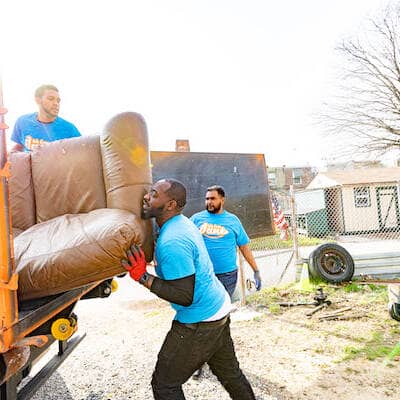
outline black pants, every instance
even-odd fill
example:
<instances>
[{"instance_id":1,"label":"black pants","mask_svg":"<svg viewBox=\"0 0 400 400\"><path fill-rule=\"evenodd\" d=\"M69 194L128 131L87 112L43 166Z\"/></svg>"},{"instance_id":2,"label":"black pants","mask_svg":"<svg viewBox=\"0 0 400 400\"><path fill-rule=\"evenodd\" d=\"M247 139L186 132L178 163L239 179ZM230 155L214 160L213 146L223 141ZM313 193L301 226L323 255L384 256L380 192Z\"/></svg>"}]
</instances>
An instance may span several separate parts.
<instances>
[{"instance_id":1,"label":"black pants","mask_svg":"<svg viewBox=\"0 0 400 400\"><path fill-rule=\"evenodd\" d=\"M152 379L152 387L155 400L185 400L182 386L192 375L198 369L206 362L233 400L255 400L253 390L240 368L235 352L230 332L230 318L226 316L223 320L193 324L183 324L173 320L171 328L166 337L158 355L158 359Z\"/></svg>"}]
</instances>

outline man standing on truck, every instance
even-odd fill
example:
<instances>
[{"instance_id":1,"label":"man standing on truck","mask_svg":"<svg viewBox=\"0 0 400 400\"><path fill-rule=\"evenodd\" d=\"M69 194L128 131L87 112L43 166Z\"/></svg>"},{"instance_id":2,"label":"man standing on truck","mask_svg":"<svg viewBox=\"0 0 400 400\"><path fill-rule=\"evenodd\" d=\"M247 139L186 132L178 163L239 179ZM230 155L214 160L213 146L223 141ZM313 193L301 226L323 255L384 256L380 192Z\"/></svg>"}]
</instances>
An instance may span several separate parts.
<instances>
[{"instance_id":1,"label":"man standing on truck","mask_svg":"<svg viewBox=\"0 0 400 400\"><path fill-rule=\"evenodd\" d=\"M160 350L152 379L153 396L157 400L185 400L182 386L200 366L207 362L215 375L234 400L255 400L253 390L239 366L230 332L230 321L229 314L231 303L228 294L215 276L211 262L202 238L196 226L181 213L186 203L186 189L182 183L173 179L164 179L155 183L148 194L144 196L142 215L144 219L155 218L160 230L155 250L156 270L158 277L148 274L146 270L146 260L142 250L133 246L127 254L129 261L122 260L123 267L128 270L131 277L149 289L159 297L169 301L176 312L176 316Z\"/></svg>"},{"instance_id":2,"label":"man standing on truck","mask_svg":"<svg viewBox=\"0 0 400 400\"><path fill-rule=\"evenodd\" d=\"M58 89L52 85L42 85L35 90L35 100L38 106L38 112L24 115L18 118L16 122L10 139L15 143L11 150L12 152L23 151L27 152L32 151L35 147L40 146L48 142L69 138L82 136L77 128L71 123L58 116L60 104L60 98Z\"/></svg>"},{"instance_id":3,"label":"man standing on truck","mask_svg":"<svg viewBox=\"0 0 400 400\"><path fill-rule=\"evenodd\" d=\"M253 255L248 245L250 240L242 224L237 216L224 210L225 194L225 189L221 186L215 185L208 188L205 197L205 210L195 214L190 218L199 229L202 235L214 267L214 271L217 277L225 287L231 298L236 286L238 273L236 249L238 247L240 251L254 272L254 278L256 290L260 290L262 285L260 273Z\"/></svg>"}]
</instances>

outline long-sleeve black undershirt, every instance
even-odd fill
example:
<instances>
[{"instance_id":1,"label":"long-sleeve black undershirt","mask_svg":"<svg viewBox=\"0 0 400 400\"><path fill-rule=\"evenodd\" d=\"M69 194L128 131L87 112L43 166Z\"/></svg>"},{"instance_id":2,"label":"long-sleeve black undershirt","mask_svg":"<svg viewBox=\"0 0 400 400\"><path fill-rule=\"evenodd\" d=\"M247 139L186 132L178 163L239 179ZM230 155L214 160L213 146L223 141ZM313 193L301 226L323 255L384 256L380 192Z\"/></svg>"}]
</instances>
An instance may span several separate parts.
<instances>
[{"instance_id":1,"label":"long-sleeve black undershirt","mask_svg":"<svg viewBox=\"0 0 400 400\"><path fill-rule=\"evenodd\" d=\"M180 305L184 306L188 306L192 304L194 295L195 278L195 274L182 278L173 280L163 280L155 276L150 289L150 290L159 297L167 301Z\"/></svg>"}]
</instances>

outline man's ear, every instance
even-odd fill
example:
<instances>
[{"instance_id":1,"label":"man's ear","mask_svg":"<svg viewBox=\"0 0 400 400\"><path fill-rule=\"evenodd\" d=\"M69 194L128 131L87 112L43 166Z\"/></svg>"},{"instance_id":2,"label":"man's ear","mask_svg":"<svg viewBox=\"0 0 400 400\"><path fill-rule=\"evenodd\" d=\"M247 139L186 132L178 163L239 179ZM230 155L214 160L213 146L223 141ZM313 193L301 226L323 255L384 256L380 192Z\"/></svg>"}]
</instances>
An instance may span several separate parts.
<instances>
[{"instance_id":1,"label":"man's ear","mask_svg":"<svg viewBox=\"0 0 400 400\"><path fill-rule=\"evenodd\" d=\"M168 201L167 209L171 211L177 209L177 203L175 199L172 199Z\"/></svg>"}]
</instances>

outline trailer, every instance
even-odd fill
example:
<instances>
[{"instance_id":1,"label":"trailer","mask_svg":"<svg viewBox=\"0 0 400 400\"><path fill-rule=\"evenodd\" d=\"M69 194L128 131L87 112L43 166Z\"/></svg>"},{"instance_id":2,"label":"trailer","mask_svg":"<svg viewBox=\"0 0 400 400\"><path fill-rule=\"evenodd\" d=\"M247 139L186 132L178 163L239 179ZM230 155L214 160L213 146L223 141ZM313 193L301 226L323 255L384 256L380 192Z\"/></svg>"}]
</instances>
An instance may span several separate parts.
<instances>
[{"instance_id":1,"label":"trailer","mask_svg":"<svg viewBox=\"0 0 400 400\"><path fill-rule=\"evenodd\" d=\"M7 158L6 141L6 131L7 127L4 116L7 112L3 105L2 89L0 80L0 324L0 400L20 400L29 399L55 370L71 353L82 340L86 334L77 334L78 324L77 315L72 311L79 300L97 297L107 297L117 288L116 283L111 279L97 282L56 295L31 301L19 302L17 297L18 281L18 275L15 270L13 243L13 235L10 209L8 180L10 176L10 165ZM50 347L54 342L58 342L58 351L48 363L26 384L19 391L19 386L23 378L27 377L32 367L36 362Z\"/></svg>"},{"instance_id":2,"label":"trailer","mask_svg":"<svg viewBox=\"0 0 400 400\"><path fill-rule=\"evenodd\" d=\"M29 302L25 304L14 304L15 309L19 312L11 326L3 326L1 333L2 343L2 351L0 361L0 377L1 381L0 400L23 400L31 398L34 394L71 353L87 334L78 334L78 317L73 311L77 302L85 298L100 297L108 297L115 288L114 281L104 281L66 292L53 298L41 299L41 302ZM54 342L58 342L58 349L50 360L24 385L20 388L21 383L28 375L35 364L46 352L54 349L50 347ZM11 304L1 303L0 308L4 318L10 317L7 313L13 309Z\"/></svg>"}]
</instances>

